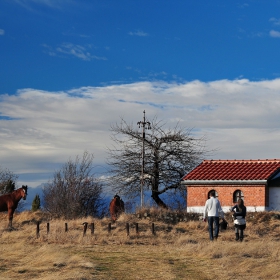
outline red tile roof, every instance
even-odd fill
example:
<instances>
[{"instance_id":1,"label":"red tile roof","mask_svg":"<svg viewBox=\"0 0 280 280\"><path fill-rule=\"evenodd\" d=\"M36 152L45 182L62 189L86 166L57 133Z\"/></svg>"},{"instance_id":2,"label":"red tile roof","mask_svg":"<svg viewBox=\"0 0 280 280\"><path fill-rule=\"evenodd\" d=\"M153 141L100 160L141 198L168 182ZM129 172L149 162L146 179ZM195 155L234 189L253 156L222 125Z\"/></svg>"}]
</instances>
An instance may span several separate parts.
<instances>
[{"instance_id":1,"label":"red tile roof","mask_svg":"<svg viewBox=\"0 0 280 280\"><path fill-rule=\"evenodd\" d=\"M266 159L267 160L205 160L199 165L189 173L183 177L183 180L266 180L277 171L280 171L280 159L274 159L270 160Z\"/></svg>"}]
</instances>

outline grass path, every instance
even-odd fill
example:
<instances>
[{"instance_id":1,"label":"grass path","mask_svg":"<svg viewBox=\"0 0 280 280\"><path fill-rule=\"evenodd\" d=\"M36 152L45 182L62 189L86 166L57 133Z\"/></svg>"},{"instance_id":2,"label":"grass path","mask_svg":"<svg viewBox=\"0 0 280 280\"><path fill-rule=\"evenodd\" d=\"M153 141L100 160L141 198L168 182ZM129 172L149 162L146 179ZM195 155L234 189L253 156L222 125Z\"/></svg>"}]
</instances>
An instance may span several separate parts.
<instances>
[{"instance_id":1,"label":"grass path","mask_svg":"<svg viewBox=\"0 0 280 280\"><path fill-rule=\"evenodd\" d=\"M179 254L171 249L157 248L157 246L153 246L139 245L135 246L127 245L100 245L82 247L48 244L42 245L38 244L31 246L27 246L18 247L16 251L11 251L8 243L4 247L2 243L1 250L1 256L0 279L87 279L180 279L212 279L206 276L212 268L207 265L207 260L192 257L184 252Z\"/></svg>"},{"instance_id":2,"label":"grass path","mask_svg":"<svg viewBox=\"0 0 280 280\"><path fill-rule=\"evenodd\" d=\"M36 243L31 246L27 246L22 241L21 246L17 246L17 251L11 250L11 245L7 244L1 246L1 256L0 279L95 279L121 279L125 280L136 279L195 279L205 280L208 279L238 279L238 275L244 279L278 279L279 275L270 275L270 278L261 278L261 272L264 268L269 265L269 259L265 258L258 259L254 258L248 262L248 257L241 258L232 256L215 258L215 245L206 242L203 246L207 246L214 252L211 257L200 255L194 256L194 253L197 249L198 244L193 246L193 252L189 246L179 248L175 248L171 246L139 245L113 245L76 246L56 244L42 244ZM228 261L236 263L231 267L227 267ZM240 265L243 269L235 270ZM275 262L271 269L275 270Z\"/></svg>"}]
</instances>

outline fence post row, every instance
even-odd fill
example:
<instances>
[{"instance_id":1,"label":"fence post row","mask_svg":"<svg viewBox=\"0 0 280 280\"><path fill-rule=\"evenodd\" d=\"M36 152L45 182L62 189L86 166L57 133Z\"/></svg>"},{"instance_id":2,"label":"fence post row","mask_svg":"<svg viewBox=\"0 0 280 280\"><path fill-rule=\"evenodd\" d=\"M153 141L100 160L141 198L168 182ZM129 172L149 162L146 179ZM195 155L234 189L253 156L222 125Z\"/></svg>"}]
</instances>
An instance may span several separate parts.
<instances>
[{"instance_id":1,"label":"fence post row","mask_svg":"<svg viewBox=\"0 0 280 280\"><path fill-rule=\"evenodd\" d=\"M36 226L36 237L39 238L40 236L40 223L41 222L37 221ZM83 237L84 235L85 237L88 225L88 224L89 223L85 222L83 224ZM90 223L91 236L92 235L94 234L95 227L94 223ZM126 223L126 231L128 237L130 234L130 230L129 223ZM139 224L137 223L135 223L135 229L137 236L139 233ZM151 228L152 234L154 235L156 234L155 230L155 226L154 223L152 223ZM50 232L50 224L51 223L47 222L47 234L51 233ZM112 227L111 223L108 223L108 233L111 233ZM65 232L68 232L68 225L69 224L65 223Z\"/></svg>"}]
</instances>

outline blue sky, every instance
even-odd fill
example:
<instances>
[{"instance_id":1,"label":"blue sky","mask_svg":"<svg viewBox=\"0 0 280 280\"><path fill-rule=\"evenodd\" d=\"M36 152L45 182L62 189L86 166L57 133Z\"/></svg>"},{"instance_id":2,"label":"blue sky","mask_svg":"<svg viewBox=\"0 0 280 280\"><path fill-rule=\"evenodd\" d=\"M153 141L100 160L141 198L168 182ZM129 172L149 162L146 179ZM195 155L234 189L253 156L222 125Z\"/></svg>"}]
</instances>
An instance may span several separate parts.
<instances>
[{"instance_id":1,"label":"blue sky","mask_svg":"<svg viewBox=\"0 0 280 280\"><path fill-rule=\"evenodd\" d=\"M280 1L218 1L116 0L1 0L0 5L0 138L0 166L8 168L19 176L19 183L35 187L47 181L55 169L59 168L67 159L88 150L94 154L101 173L105 166L106 147L110 146L110 125L122 117L135 123L142 119L142 113L145 109L148 117L158 116L172 126L179 121L183 127L194 127L197 136L206 135L208 148L218 150L213 157L223 159L280 158L278 144L280 140L279 120L280 96L280 68L279 60L280 38Z\"/></svg>"},{"instance_id":2,"label":"blue sky","mask_svg":"<svg viewBox=\"0 0 280 280\"><path fill-rule=\"evenodd\" d=\"M0 2L1 55L1 77L4 82L0 86L0 92L12 94L21 88L37 88L54 91L66 90L83 86L102 86L110 84L158 80L182 82L196 80L209 81L223 79L247 78L251 80L272 79L280 76L278 55L280 43L279 1L189 1L181 0L171 1L123 0L119 1L69 0L5 0Z\"/></svg>"}]
</instances>

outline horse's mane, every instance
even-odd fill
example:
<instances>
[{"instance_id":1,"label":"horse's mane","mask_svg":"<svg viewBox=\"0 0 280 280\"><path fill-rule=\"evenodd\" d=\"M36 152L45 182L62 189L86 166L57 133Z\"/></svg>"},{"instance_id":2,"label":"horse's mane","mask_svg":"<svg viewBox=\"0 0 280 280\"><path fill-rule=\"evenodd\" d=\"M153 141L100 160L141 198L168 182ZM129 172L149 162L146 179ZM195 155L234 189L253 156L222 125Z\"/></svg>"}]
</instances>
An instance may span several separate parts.
<instances>
[{"instance_id":1,"label":"horse's mane","mask_svg":"<svg viewBox=\"0 0 280 280\"><path fill-rule=\"evenodd\" d=\"M7 194L9 194L16 193L23 189L26 193L27 195L27 186L23 186L19 188L10 193Z\"/></svg>"},{"instance_id":2,"label":"horse's mane","mask_svg":"<svg viewBox=\"0 0 280 280\"><path fill-rule=\"evenodd\" d=\"M21 190L22 188L23 187L19 188L15 190L12 192L11 193L17 192Z\"/></svg>"}]
</instances>

